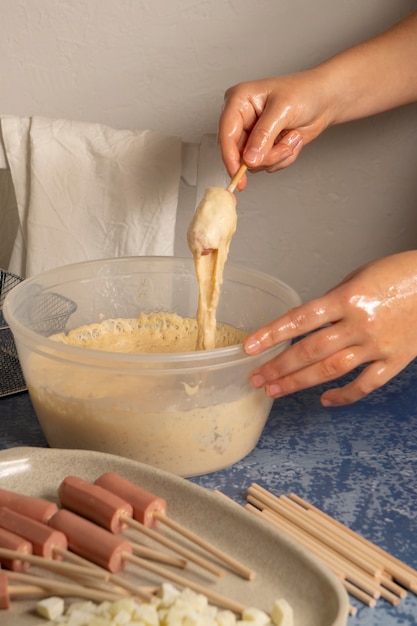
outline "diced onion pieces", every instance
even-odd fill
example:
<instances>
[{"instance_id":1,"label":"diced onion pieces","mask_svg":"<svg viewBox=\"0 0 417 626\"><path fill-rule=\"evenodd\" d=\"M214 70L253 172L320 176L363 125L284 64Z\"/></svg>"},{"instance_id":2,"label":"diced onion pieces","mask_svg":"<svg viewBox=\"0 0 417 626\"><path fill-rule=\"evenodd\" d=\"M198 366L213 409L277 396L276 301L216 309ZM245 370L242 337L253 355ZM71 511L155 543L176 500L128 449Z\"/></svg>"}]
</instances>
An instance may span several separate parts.
<instances>
[{"instance_id":1,"label":"diced onion pieces","mask_svg":"<svg viewBox=\"0 0 417 626\"><path fill-rule=\"evenodd\" d=\"M283 598L282 598L275 601L272 611L271 615L271 619L275 626L293 626L294 621L293 618L293 610L290 604Z\"/></svg>"},{"instance_id":2,"label":"diced onion pieces","mask_svg":"<svg viewBox=\"0 0 417 626\"><path fill-rule=\"evenodd\" d=\"M64 612L64 601L62 597L50 596L52 597L45 598L39 601L36 606L36 610L39 615L49 620L54 620L62 616Z\"/></svg>"},{"instance_id":3,"label":"diced onion pieces","mask_svg":"<svg viewBox=\"0 0 417 626\"><path fill-rule=\"evenodd\" d=\"M251 607L243 610L242 617L243 621L247 621L252 623L257 626L267 626L271 621L270 617L264 612L256 608Z\"/></svg>"},{"instance_id":4,"label":"diced onion pieces","mask_svg":"<svg viewBox=\"0 0 417 626\"><path fill-rule=\"evenodd\" d=\"M293 615L291 606L284 599L280 599L275 602L271 616L256 608L247 608L239 618L231 611L217 608L209 603L206 597L187 588L180 591L173 585L167 582L162 584L154 601L149 603L144 602L138 603L131 597L121 599L114 602L104 602L98 605L91 602L84 602L80 601L71 603L65 613L63 609L63 600L59 598L49 598L39 601L36 608L39 615L50 620L50 626L57 625L86 626L92 624L107 626L130 624L139 624L143 626L208 626L293 626Z\"/></svg>"}]
</instances>

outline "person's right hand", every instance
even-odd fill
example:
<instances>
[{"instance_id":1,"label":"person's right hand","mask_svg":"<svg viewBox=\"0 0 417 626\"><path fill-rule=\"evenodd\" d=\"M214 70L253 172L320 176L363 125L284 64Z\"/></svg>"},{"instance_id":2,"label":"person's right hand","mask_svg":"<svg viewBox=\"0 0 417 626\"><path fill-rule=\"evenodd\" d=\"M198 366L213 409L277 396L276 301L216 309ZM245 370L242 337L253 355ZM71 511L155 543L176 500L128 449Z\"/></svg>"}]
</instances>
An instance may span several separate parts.
<instances>
[{"instance_id":1,"label":"person's right hand","mask_svg":"<svg viewBox=\"0 0 417 626\"><path fill-rule=\"evenodd\" d=\"M321 77L321 72L315 69L303 72L277 77L242 83L228 89L225 94L224 105L219 121L218 138L223 160L230 176L234 175L243 161L251 171L265 170L271 172L284 168L293 163L304 146L318 136L332 122L328 110L325 81ZM245 176L237 187L241 190L247 185Z\"/></svg>"}]
</instances>

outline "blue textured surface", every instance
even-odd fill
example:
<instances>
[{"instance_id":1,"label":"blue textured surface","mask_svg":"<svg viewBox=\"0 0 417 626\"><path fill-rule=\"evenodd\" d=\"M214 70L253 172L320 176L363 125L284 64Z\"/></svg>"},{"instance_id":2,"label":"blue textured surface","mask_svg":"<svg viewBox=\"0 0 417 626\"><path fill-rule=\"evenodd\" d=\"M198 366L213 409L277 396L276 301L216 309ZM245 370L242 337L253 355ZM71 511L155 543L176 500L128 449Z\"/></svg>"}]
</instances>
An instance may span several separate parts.
<instances>
[{"instance_id":1,"label":"blue textured surface","mask_svg":"<svg viewBox=\"0 0 417 626\"><path fill-rule=\"evenodd\" d=\"M417 360L395 379L362 401L344 408L323 408L319 402L320 388L310 389L275 402L267 424L255 451L231 467L213 474L192 479L196 483L209 489L217 489L243 504L247 487L254 481L277 495L293 492L320 508L417 570ZM0 399L0 448L19 446L46 446L27 393ZM351 603L358 607L357 616L349 618L349 626L393 626L417 624L417 597L410 593L397 608L380 599L372 610L352 599Z\"/></svg>"}]
</instances>

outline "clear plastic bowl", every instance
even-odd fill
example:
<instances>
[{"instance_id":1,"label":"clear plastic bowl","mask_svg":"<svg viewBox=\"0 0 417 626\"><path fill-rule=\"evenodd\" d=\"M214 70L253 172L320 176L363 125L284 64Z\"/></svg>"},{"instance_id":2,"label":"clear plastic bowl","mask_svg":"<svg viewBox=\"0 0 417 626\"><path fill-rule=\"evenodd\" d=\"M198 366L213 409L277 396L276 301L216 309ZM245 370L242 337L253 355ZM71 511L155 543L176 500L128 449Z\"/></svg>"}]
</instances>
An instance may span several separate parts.
<instances>
[{"instance_id":1,"label":"clear plastic bowl","mask_svg":"<svg viewBox=\"0 0 417 626\"><path fill-rule=\"evenodd\" d=\"M99 450L127 457L187 477L213 472L237 462L255 447L271 410L272 400L261 390L255 390L248 381L251 371L283 349L285 344L274 347L259 356L250 357L245 354L241 345L196 352L144 354L118 353L64 345L47 337L57 332L57 319L51 312L51 301L65 311L65 331L108 318L135 318L141 312L164 311L195 318L198 299L198 288L192 259L169 257L130 257L77 263L51 270L24 281L9 293L4 304L3 313L13 333L22 369L33 405L46 439L51 447ZM300 303L299 295L286 284L270 276L244 267L227 264L216 319L244 330L255 330Z\"/></svg>"}]
</instances>

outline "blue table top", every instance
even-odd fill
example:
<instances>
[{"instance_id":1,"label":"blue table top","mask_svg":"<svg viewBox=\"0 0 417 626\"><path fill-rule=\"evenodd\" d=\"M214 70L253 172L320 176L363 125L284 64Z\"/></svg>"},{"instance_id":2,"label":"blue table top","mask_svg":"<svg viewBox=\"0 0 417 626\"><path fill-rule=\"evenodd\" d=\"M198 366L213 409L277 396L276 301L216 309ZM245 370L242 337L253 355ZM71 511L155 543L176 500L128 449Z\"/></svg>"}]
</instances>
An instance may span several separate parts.
<instances>
[{"instance_id":1,"label":"blue table top","mask_svg":"<svg viewBox=\"0 0 417 626\"><path fill-rule=\"evenodd\" d=\"M417 570L417 359L393 380L360 402L341 408L322 408L319 398L322 387L306 390L276 401L258 444L251 454L231 467L212 474L189 480L209 489L218 489L241 504L245 502L245 491L254 481L277 495L296 493ZM47 446L27 393L0 398L0 449L18 446ZM384 600L378 600L376 608L369 608L352 599L350 603L358 608L357 615L348 618L348 626L396 626L417 623L417 597L410 593L396 608Z\"/></svg>"}]
</instances>

